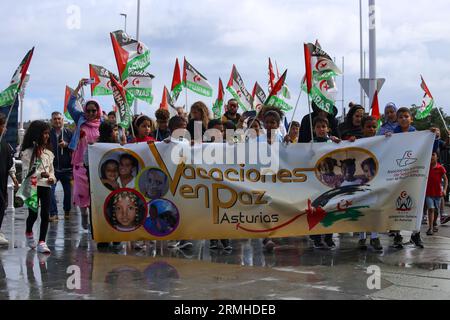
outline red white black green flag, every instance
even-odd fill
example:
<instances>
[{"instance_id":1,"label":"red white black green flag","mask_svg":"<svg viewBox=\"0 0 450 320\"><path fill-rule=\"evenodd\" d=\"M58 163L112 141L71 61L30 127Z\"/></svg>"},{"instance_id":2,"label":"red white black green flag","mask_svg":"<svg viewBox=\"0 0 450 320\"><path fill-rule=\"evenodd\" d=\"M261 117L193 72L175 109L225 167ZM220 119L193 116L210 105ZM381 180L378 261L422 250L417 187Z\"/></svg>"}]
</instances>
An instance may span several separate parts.
<instances>
[{"instance_id":1,"label":"red white black green flag","mask_svg":"<svg viewBox=\"0 0 450 320\"><path fill-rule=\"evenodd\" d=\"M119 75L122 82L127 79L130 73L138 71L144 71L150 64L150 51L143 43L131 38L124 31L121 30L110 33L119 73Z\"/></svg>"},{"instance_id":2,"label":"red white black green flag","mask_svg":"<svg viewBox=\"0 0 450 320\"><path fill-rule=\"evenodd\" d=\"M11 81L9 87L2 92L0 92L0 107L8 106L13 104L17 94L19 93L21 89L27 72L33 56L34 50L34 46L26 55L23 59L19 66L14 73Z\"/></svg>"},{"instance_id":3,"label":"red white black green flag","mask_svg":"<svg viewBox=\"0 0 450 320\"><path fill-rule=\"evenodd\" d=\"M126 91L122 85L115 77L112 73L110 74L111 86L115 103L118 109L118 113L119 117L117 120L117 124L121 127L125 129L129 128L131 124L132 120L132 115L131 110L128 103L128 99Z\"/></svg>"},{"instance_id":4,"label":"red white black green flag","mask_svg":"<svg viewBox=\"0 0 450 320\"><path fill-rule=\"evenodd\" d=\"M172 100L175 104L177 100L178 100L179 96L183 89L183 83L181 79L181 74L179 65L178 58L176 60L172 82L171 89L171 96Z\"/></svg>"},{"instance_id":5,"label":"red white black green flag","mask_svg":"<svg viewBox=\"0 0 450 320\"><path fill-rule=\"evenodd\" d=\"M152 94L152 81L155 77L151 74L143 71L137 71L130 73L128 78L122 83L129 96L131 94L133 97L146 102L151 105L154 98ZM128 98L129 106L133 102Z\"/></svg>"},{"instance_id":6,"label":"red white black green flag","mask_svg":"<svg viewBox=\"0 0 450 320\"><path fill-rule=\"evenodd\" d=\"M224 97L225 93L222 81L219 77L219 79L218 96L213 106L212 110L214 115L214 119L220 119L222 116L222 111L224 103Z\"/></svg>"},{"instance_id":7,"label":"red white black green flag","mask_svg":"<svg viewBox=\"0 0 450 320\"><path fill-rule=\"evenodd\" d=\"M112 95L112 91L110 77L110 72L105 68L101 66L91 64L89 65L90 73L90 77L95 80L91 85L91 96L103 96Z\"/></svg>"},{"instance_id":8,"label":"red white black green flag","mask_svg":"<svg viewBox=\"0 0 450 320\"><path fill-rule=\"evenodd\" d=\"M267 99L267 97L264 91L258 83L259 82L256 82L253 89L252 93L253 101L253 109L257 110L259 112L264 103Z\"/></svg>"},{"instance_id":9,"label":"red white black green flag","mask_svg":"<svg viewBox=\"0 0 450 320\"><path fill-rule=\"evenodd\" d=\"M250 93L246 89L242 78L236 68L234 64L233 66L229 81L227 85L227 89L238 102L239 106L245 111L252 110L253 108L253 99Z\"/></svg>"},{"instance_id":10,"label":"red white black green flag","mask_svg":"<svg viewBox=\"0 0 450 320\"><path fill-rule=\"evenodd\" d=\"M208 97L212 97L213 93L213 89L212 88L206 77L205 77L196 69L184 58L183 77L183 83L186 88L200 95Z\"/></svg>"},{"instance_id":11,"label":"red white black green flag","mask_svg":"<svg viewBox=\"0 0 450 320\"><path fill-rule=\"evenodd\" d=\"M429 116L430 115L435 103L432 95L429 89L422 76L421 77L421 85L422 91L423 89L425 93L422 102L421 106L418 111L415 117L419 120L423 119Z\"/></svg>"}]
</instances>

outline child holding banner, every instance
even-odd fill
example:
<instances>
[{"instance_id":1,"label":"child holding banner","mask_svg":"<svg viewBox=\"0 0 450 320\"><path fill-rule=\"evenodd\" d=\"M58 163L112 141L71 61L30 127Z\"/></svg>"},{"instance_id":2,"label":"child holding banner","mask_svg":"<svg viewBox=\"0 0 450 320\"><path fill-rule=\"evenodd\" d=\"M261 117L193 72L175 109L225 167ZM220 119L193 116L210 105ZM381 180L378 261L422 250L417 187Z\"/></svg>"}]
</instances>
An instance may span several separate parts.
<instances>
[{"instance_id":1,"label":"child holding banner","mask_svg":"<svg viewBox=\"0 0 450 320\"><path fill-rule=\"evenodd\" d=\"M170 137L170 131L168 127L169 122L170 118L170 113L168 110L162 109L158 109L155 113L156 120L158 128L154 131L152 132L152 136L156 141L160 142Z\"/></svg>"},{"instance_id":2,"label":"child holding banner","mask_svg":"<svg viewBox=\"0 0 450 320\"><path fill-rule=\"evenodd\" d=\"M340 143L341 141L337 138L329 135L330 131L329 120L323 117L318 117L313 120L314 136L314 143ZM337 246L333 240L333 234L326 234L322 242L322 235L315 235L310 237L313 243L315 249L325 249L326 247L329 249L333 249Z\"/></svg>"},{"instance_id":3,"label":"child holding banner","mask_svg":"<svg viewBox=\"0 0 450 320\"><path fill-rule=\"evenodd\" d=\"M395 128L393 133L387 132L385 136L390 138L394 134L398 134L411 132L415 132L416 128L412 126L413 119L412 114L409 108L403 107L398 110L397 113L398 122L399 124L397 128ZM424 248L423 242L420 234L420 230L413 232L410 242L419 248ZM403 238L400 233L401 232L396 230L394 240L394 247L399 248L399 249L403 248Z\"/></svg>"},{"instance_id":4,"label":"child holding banner","mask_svg":"<svg viewBox=\"0 0 450 320\"><path fill-rule=\"evenodd\" d=\"M363 138L369 138L377 136L378 122L376 118L368 116L363 118L362 122L363 134ZM373 159L368 159L361 164L361 168L364 172L366 176L366 183L370 181L374 177L376 170L374 167ZM383 252L383 248L380 241L378 233L374 232L371 232L371 237L370 244L376 252ZM364 233L360 233L359 248L362 250L367 250L367 244L366 246L367 237L367 233L363 232Z\"/></svg>"},{"instance_id":5,"label":"child holding banner","mask_svg":"<svg viewBox=\"0 0 450 320\"><path fill-rule=\"evenodd\" d=\"M151 136L152 130L152 121L148 116L144 115L139 115L133 122L134 131L136 135L132 142L134 143L147 142L154 142L157 140Z\"/></svg>"},{"instance_id":6,"label":"child holding banner","mask_svg":"<svg viewBox=\"0 0 450 320\"><path fill-rule=\"evenodd\" d=\"M51 150L50 135L50 126L46 123L42 121L33 121L30 125L26 132L22 146L22 161L23 171L28 176L30 170L34 171L29 182L33 184L37 183L37 198L36 207L33 208L29 207L29 215L26 222L26 237L28 246L32 249L37 249L38 253L50 254L51 252L46 243L46 239L49 222L49 216L51 201L51 187L56 181L53 164L54 156ZM38 217L38 205L40 202L41 212L40 210L41 220L39 242L37 246L33 235L33 227Z\"/></svg>"}]
</instances>

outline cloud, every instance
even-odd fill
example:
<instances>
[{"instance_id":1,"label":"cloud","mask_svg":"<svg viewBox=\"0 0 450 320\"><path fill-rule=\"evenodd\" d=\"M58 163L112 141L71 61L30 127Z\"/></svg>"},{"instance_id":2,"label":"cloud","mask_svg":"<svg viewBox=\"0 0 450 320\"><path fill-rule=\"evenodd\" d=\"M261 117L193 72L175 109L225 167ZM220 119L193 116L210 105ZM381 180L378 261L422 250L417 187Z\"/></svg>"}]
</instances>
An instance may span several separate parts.
<instances>
[{"instance_id":1,"label":"cloud","mask_svg":"<svg viewBox=\"0 0 450 320\"><path fill-rule=\"evenodd\" d=\"M23 121L29 121L45 119L50 119L50 113L45 110L49 110L50 106L49 102L45 99L41 98L36 99L30 98L25 97L23 106L23 110L24 114Z\"/></svg>"}]
</instances>

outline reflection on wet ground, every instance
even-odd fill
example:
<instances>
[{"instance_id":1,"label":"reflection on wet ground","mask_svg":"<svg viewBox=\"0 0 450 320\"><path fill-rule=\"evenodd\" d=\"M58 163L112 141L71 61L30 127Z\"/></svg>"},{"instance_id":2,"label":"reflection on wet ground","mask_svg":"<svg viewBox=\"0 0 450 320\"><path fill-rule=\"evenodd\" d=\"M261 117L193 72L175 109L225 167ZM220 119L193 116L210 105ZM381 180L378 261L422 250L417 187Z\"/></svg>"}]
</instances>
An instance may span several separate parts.
<instances>
[{"instance_id":1,"label":"reflection on wet ground","mask_svg":"<svg viewBox=\"0 0 450 320\"><path fill-rule=\"evenodd\" d=\"M382 254L357 249L357 238L347 235L336 239L339 249L332 251L315 251L306 238L278 239L280 246L272 253L265 253L260 240L240 240L231 242L234 250L230 253L209 250L209 241L195 241L193 250L187 251L169 249L166 242L147 242L145 250L137 251L127 242L119 248L112 247L99 251L87 232L80 231L80 217L75 213L70 220L52 223L49 231L48 244L54 253L48 257L26 249L24 240L25 220L19 216L13 225L7 217L3 231L11 241L9 249L0 249L0 299L195 299L416 299L450 299L450 272L447 267L450 262L450 228L442 227L439 236L425 238L426 250L419 250L408 246L399 251L389 247L392 240L386 235L381 239L386 251ZM381 290L370 290L367 285L369 276L366 269L371 266L378 266L381 270Z\"/></svg>"}]
</instances>

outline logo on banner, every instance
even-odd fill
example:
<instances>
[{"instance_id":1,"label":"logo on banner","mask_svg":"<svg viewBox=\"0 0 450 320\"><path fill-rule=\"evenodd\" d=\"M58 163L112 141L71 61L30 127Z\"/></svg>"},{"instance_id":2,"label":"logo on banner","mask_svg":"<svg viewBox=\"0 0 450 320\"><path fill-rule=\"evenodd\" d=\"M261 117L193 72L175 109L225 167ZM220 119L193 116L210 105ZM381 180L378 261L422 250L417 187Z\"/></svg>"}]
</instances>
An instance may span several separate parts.
<instances>
[{"instance_id":1,"label":"logo on banner","mask_svg":"<svg viewBox=\"0 0 450 320\"><path fill-rule=\"evenodd\" d=\"M413 152L411 151L406 151L402 159L397 159L397 163L399 167L403 168L411 165L417 162L418 160L418 159L413 157Z\"/></svg>"},{"instance_id":2,"label":"logo on banner","mask_svg":"<svg viewBox=\"0 0 450 320\"><path fill-rule=\"evenodd\" d=\"M413 203L413 199L408 195L409 194L405 191L401 193L400 197L398 197L396 205L397 211L404 212L410 212L412 209L414 204Z\"/></svg>"}]
</instances>

